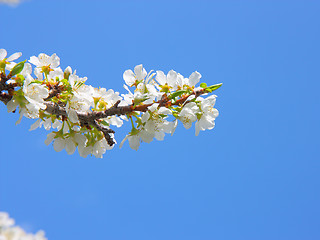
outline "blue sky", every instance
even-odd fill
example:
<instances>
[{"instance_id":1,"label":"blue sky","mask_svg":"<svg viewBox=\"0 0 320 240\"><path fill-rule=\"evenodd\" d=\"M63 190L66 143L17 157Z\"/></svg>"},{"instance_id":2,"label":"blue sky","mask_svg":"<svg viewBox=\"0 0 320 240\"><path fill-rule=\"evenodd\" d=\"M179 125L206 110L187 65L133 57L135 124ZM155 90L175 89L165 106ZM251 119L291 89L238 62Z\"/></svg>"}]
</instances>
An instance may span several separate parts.
<instances>
[{"instance_id":1,"label":"blue sky","mask_svg":"<svg viewBox=\"0 0 320 240\"><path fill-rule=\"evenodd\" d=\"M29 0L14 8L0 4L1 26L0 47L11 53L21 51L25 60L42 52L49 54L58 53L63 68L69 65L81 76L88 76L87 84L109 88L124 93L122 75L124 71L142 63L147 70L175 70L186 76L197 70L202 74L204 83L213 84L223 82L224 86L215 92L218 96L216 106L220 113L214 130L200 133L199 137L194 137L194 127L186 131L181 125L173 136L166 136L165 141L143 144L138 151L131 150L127 143L120 151L117 147L102 159L90 157L83 159L76 154L69 156L65 151L58 153L43 144L47 133L44 129L29 132L30 120L24 119L20 125L14 126L19 115L7 113L5 107L1 107L0 210L9 212L19 225L30 231L45 230L49 240L57 239L168 240L251 240L320 239L320 186L319 109L320 3L315 1L95 1ZM119 143L130 127L126 126L116 132Z\"/></svg>"}]
</instances>

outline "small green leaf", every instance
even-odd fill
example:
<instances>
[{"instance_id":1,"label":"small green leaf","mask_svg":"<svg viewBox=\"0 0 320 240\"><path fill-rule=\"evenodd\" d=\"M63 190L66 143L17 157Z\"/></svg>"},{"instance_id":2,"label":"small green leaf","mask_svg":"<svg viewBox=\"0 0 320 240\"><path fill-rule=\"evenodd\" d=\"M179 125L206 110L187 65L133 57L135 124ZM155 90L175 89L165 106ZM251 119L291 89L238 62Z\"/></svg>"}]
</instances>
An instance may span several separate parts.
<instances>
[{"instance_id":1,"label":"small green leaf","mask_svg":"<svg viewBox=\"0 0 320 240\"><path fill-rule=\"evenodd\" d=\"M23 61L19 63L14 66L10 73L11 76L14 76L18 74L23 70L25 62L27 62L25 61L27 60Z\"/></svg>"},{"instance_id":2,"label":"small green leaf","mask_svg":"<svg viewBox=\"0 0 320 240\"><path fill-rule=\"evenodd\" d=\"M186 90L179 90L173 93L167 98L172 99L173 99L179 96L180 96L186 92Z\"/></svg>"},{"instance_id":3,"label":"small green leaf","mask_svg":"<svg viewBox=\"0 0 320 240\"><path fill-rule=\"evenodd\" d=\"M207 86L207 84L205 83L201 83L200 86L202 88L206 88Z\"/></svg>"},{"instance_id":4,"label":"small green leaf","mask_svg":"<svg viewBox=\"0 0 320 240\"><path fill-rule=\"evenodd\" d=\"M216 90L222 86L222 83L218 84L216 84L208 87L204 89L206 89L206 91L211 92Z\"/></svg>"},{"instance_id":5,"label":"small green leaf","mask_svg":"<svg viewBox=\"0 0 320 240\"><path fill-rule=\"evenodd\" d=\"M99 123L106 126L109 126L109 123L108 123L104 120Z\"/></svg>"}]
</instances>

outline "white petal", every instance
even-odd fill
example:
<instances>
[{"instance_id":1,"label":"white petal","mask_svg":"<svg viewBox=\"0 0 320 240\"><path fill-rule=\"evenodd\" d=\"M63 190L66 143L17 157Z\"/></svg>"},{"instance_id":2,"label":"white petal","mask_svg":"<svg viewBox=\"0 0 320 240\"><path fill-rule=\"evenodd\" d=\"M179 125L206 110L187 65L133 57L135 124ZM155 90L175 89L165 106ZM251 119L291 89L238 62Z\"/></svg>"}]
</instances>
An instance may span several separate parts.
<instances>
[{"instance_id":1,"label":"white petal","mask_svg":"<svg viewBox=\"0 0 320 240\"><path fill-rule=\"evenodd\" d=\"M215 124L214 122L214 118L210 118L209 116L204 116L206 115L202 116L202 117L199 122L201 130L204 130L209 129L209 130L214 128Z\"/></svg>"},{"instance_id":2,"label":"white petal","mask_svg":"<svg viewBox=\"0 0 320 240\"><path fill-rule=\"evenodd\" d=\"M18 120L17 120L15 124L18 125L16 124L20 124L23 116L26 111L26 110L24 107L20 112L20 116Z\"/></svg>"},{"instance_id":3,"label":"white petal","mask_svg":"<svg viewBox=\"0 0 320 240\"><path fill-rule=\"evenodd\" d=\"M89 147L81 146L79 144L78 149L78 151L80 156L85 158L92 152L92 148L90 145Z\"/></svg>"},{"instance_id":4,"label":"white petal","mask_svg":"<svg viewBox=\"0 0 320 240\"><path fill-rule=\"evenodd\" d=\"M65 147L66 143L65 139L61 138L56 138L58 139L55 139L53 146L55 151L59 152L62 151Z\"/></svg>"},{"instance_id":5,"label":"white petal","mask_svg":"<svg viewBox=\"0 0 320 240\"><path fill-rule=\"evenodd\" d=\"M60 64L60 58L54 53L50 58L51 63L51 67L54 68L58 67Z\"/></svg>"},{"instance_id":6,"label":"white petal","mask_svg":"<svg viewBox=\"0 0 320 240\"><path fill-rule=\"evenodd\" d=\"M123 122L119 117L114 116L110 117L107 121L108 123L115 126L120 127L123 125Z\"/></svg>"},{"instance_id":7,"label":"white petal","mask_svg":"<svg viewBox=\"0 0 320 240\"><path fill-rule=\"evenodd\" d=\"M66 121L65 120L63 127L63 134L64 134L68 133L69 129L69 127Z\"/></svg>"},{"instance_id":8,"label":"white petal","mask_svg":"<svg viewBox=\"0 0 320 240\"><path fill-rule=\"evenodd\" d=\"M145 69L144 69L142 64L139 64L141 65L137 65L134 69L134 72L136 76L136 79L139 80L143 80L147 75L147 73Z\"/></svg>"},{"instance_id":9,"label":"white petal","mask_svg":"<svg viewBox=\"0 0 320 240\"><path fill-rule=\"evenodd\" d=\"M177 76L178 76L176 72L174 70L170 70L167 76L167 82L169 86L175 87L177 84Z\"/></svg>"},{"instance_id":10,"label":"white petal","mask_svg":"<svg viewBox=\"0 0 320 240\"><path fill-rule=\"evenodd\" d=\"M9 113L14 111L14 109L15 111L18 105L19 105L17 101L13 98L13 99L8 102L7 105L7 110Z\"/></svg>"},{"instance_id":11,"label":"white petal","mask_svg":"<svg viewBox=\"0 0 320 240\"><path fill-rule=\"evenodd\" d=\"M158 108L159 104L160 103L155 103L147 109L152 112L153 112Z\"/></svg>"},{"instance_id":12,"label":"white petal","mask_svg":"<svg viewBox=\"0 0 320 240\"><path fill-rule=\"evenodd\" d=\"M52 128L56 128L56 129L60 128L61 129L62 124L57 118L52 125Z\"/></svg>"},{"instance_id":13,"label":"white petal","mask_svg":"<svg viewBox=\"0 0 320 240\"><path fill-rule=\"evenodd\" d=\"M198 136L200 131L200 125L198 120L195 124L195 135Z\"/></svg>"},{"instance_id":14,"label":"white petal","mask_svg":"<svg viewBox=\"0 0 320 240\"><path fill-rule=\"evenodd\" d=\"M74 153L76 149L76 146L72 139L68 138L66 141L66 146L65 148L67 153L70 155Z\"/></svg>"},{"instance_id":15,"label":"white petal","mask_svg":"<svg viewBox=\"0 0 320 240\"><path fill-rule=\"evenodd\" d=\"M173 130L172 128L171 135L173 135L176 129L178 124L178 120L177 119L172 123L174 123Z\"/></svg>"},{"instance_id":16,"label":"white petal","mask_svg":"<svg viewBox=\"0 0 320 240\"><path fill-rule=\"evenodd\" d=\"M162 128L164 132L168 133L172 133L175 129L176 125L175 127L175 122L170 122L166 121L165 124L164 122Z\"/></svg>"},{"instance_id":17,"label":"white petal","mask_svg":"<svg viewBox=\"0 0 320 240\"><path fill-rule=\"evenodd\" d=\"M156 79L160 85L165 85L167 80L166 77L166 75L162 72L164 71L156 71L157 75L156 74Z\"/></svg>"},{"instance_id":18,"label":"white petal","mask_svg":"<svg viewBox=\"0 0 320 240\"><path fill-rule=\"evenodd\" d=\"M41 65L39 60L38 57L34 56L30 57L30 58L29 62L33 64L38 67Z\"/></svg>"},{"instance_id":19,"label":"white petal","mask_svg":"<svg viewBox=\"0 0 320 240\"><path fill-rule=\"evenodd\" d=\"M15 62L11 62L8 64L6 64L5 69L9 71L11 71L16 64Z\"/></svg>"},{"instance_id":20,"label":"white petal","mask_svg":"<svg viewBox=\"0 0 320 240\"><path fill-rule=\"evenodd\" d=\"M133 70L126 70L123 75L123 79L124 79L127 85L131 87L135 82L136 80L133 72L131 71Z\"/></svg>"},{"instance_id":21,"label":"white petal","mask_svg":"<svg viewBox=\"0 0 320 240\"><path fill-rule=\"evenodd\" d=\"M173 113L170 111L171 110L165 107L162 107L158 110L159 114L162 114L169 115Z\"/></svg>"},{"instance_id":22,"label":"white petal","mask_svg":"<svg viewBox=\"0 0 320 240\"><path fill-rule=\"evenodd\" d=\"M8 59L7 57L7 61L11 61L10 62L15 60L19 58L20 56L21 58L22 53L20 52L19 52L12 54Z\"/></svg>"},{"instance_id":23,"label":"white petal","mask_svg":"<svg viewBox=\"0 0 320 240\"><path fill-rule=\"evenodd\" d=\"M67 110L69 120L73 123L78 123L79 121L78 116L75 110L70 108L69 108L68 112Z\"/></svg>"},{"instance_id":24,"label":"white petal","mask_svg":"<svg viewBox=\"0 0 320 240\"><path fill-rule=\"evenodd\" d=\"M81 134L77 133L76 133L74 137L75 142L79 145L77 146L81 146L83 147L85 146L87 141L87 137Z\"/></svg>"},{"instance_id":25,"label":"white petal","mask_svg":"<svg viewBox=\"0 0 320 240\"><path fill-rule=\"evenodd\" d=\"M143 142L149 143L152 142L153 139L155 134L154 132L152 133L148 131L144 130L142 130L139 134Z\"/></svg>"},{"instance_id":26,"label":"white petal","mask_svg":"<svg viewBox=\"0 0 320 240\"><path fill-rule=\"evenodd\" d=\"M52 122L51 118L47 118L43 123L43 125L45 129L46 131L47 129L47 131L51 129L51 126Z\"/></svg>"},{"instance_id":27,"label":"white petal","mask_svg":"<svg viewBox=\"0 0 320 240\"><path fill-rule=\"evenodd\" d=\"M161 131L162 132L155 132L155 138L160 141L164 140L165 134L165 133Z\"/></svg>"},{"instance_id":28,"label":"white petal","mask_svg":"<svg viewBox=\"0 0 320 240\"><path fill-rule=\"evenodd\" d=\"M4 49L0 49L0 60L3 60L7 55L7 51Z\"/></svg>"},{"instance_id":29,"label":"white petal","mask_svg":"<svg viewBox=\"0 0 320 240\"><path fill-rule=\"evenodd\" d=\"M150 116L149 112L146 112L142 115L141 120L143 123L147 122Z\"/></svg>"},{"instance_id":30,"label":"white petal","mask_svg":"<svg viewBox=\"0 0 320 240\"><path fill-rule=\"evenodd\" d=\"M31 74L32 72L32 68L31 64L27 63L25 63L24 67L20 74L26 77L26 76Z\"/></svg>"},{"instance_id":31,"label":"white petal","mask_svg":"<svg viewBox=\"0 0 320 240\"><path fill-rule=\"evenodd\" d=\"M32 131L36 129L40 126L41 119L39 119L34 123L32 124L29 130L30 131Z\"/></svg>"},{"instance_id":32,"label":"white petal","mask_svg":"<svg viewBox=\"0 0 320 240\"><path fill-rule=\"evenodd\" d=\"M194 86L200 81L201 75L199 72L196 71L192 73L189 78L190 86Z\"/></svg>"},{"instance_id":33,"label":"white petal","mask_svg":"<svg viewBox=\"0 0 320 240\"><path fill-rule=\"evenodd\" d=\"M128 140L129 142L130 147L135 150L139 150L138 149L140 145L140 137L136 135L132 135L134 136L129 136Z\"/></svg>"},{"instance_id":34,"label":"white petal","mask_svg":"<svg viewBox=\"0 0 320 240\"><path fill-rule=\"evenodd\" d=\"M56 134L52 132L47 135L47 139L45 140L45 144L48 146L53 140L56 135Z\"/></svg>"}]
</instances>

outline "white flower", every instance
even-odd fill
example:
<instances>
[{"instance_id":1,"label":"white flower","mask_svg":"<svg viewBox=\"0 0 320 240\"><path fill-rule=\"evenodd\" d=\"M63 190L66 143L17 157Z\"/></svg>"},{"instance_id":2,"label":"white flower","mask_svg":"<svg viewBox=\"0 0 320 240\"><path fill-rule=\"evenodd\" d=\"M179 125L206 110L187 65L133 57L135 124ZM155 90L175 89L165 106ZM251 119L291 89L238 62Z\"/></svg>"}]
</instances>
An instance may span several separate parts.
<instances>
[{"instance_id":1,"label":"white flower","mask_svg":"<svg viewBox=\"0 0 320 240\"><path fill-rule=\"evenodd\" d=\"M89 101L92 100L88 97L89 98L82 98L82 97L78 95L74 95L68 102L66 108L68 111L69 112L73 110L76 111L74 112L82 113L89 112L91 106L93 101ZM73 118L73 120L76 120L76 117L73 111L71 118ZM70 110L71 108L72 110Z\"/></svg>"},{"instance_id":2,"label":"white flower","mask_svg":"<svg viewBox=\"0 0 320 240\"><path fill-rule=\"evenodd\" d=\"M165 133L170 133L172 132L174 127L174 123L173 122L169 122L165 119L167 116L172 114L170 110L169 109L165 107L161 107L158 109L159 104L154 104L148 109L149 111L143 114L141 120L145 124L142 133L147 132L149 136L147 137L154 137L158 140L161 141L164 139Z\"/></svg>"},{"instance_id":3,"label":"white flower","mask_svg":"<svg viewBox=\"0 0 320 240\"><path fill-rule=\"evenodd\" d=\"M173 70L170 70L167 75L167 76L161 71L157 71L156 79L160 85L167 85L175 89L176 89L178 81L177 83L178 74Z\"/></svg>"},{"instance_id":4,"label":"white flower","mask_svg":"<svg viewBox=\"0 0 320 240\"><path fill-rule=\"evenodd\" d=\"M139 92L136 92L133 94L126 85L123 85L123 86L128 92L128 94L124 94L120 95L122 96L124 101L120 104L120 106L129 104L130 105L134 102L142 102L149 98L148 97L147 94L143 94Z\"/></svg>"},{"instance_id":5,"label":"white flower","mask_svg":"<svg viewBox=\"0 0 320 240\"><path fill-rule=\"evenodd\" d=\"M37 56L39 57L33 56L31 57L29 61L31 63L35 65L35 66L39 68L44 67L56 68L57 67L60 65L60 58L55 54L49 56L43 53L41 53Z\"/></svg>"},{"instance_id":6,"label":"white flower","mask_svg":"<svg viewBox=\"0 0 320 240\"><path fill-rule=\"evenodd\" d=\"M199 82L201 77L202 77L200 73L196 71L189 76L189 78L184 78L179 72L177 78L178 86L182 88L186 85L186 86L195 87L195 85Z\"/></svg>"},{"instance_id":7,"label":"white flower","mask_svg":"<svg viewBox=\"0 0 320 240\"><path fill-rule=\"evenodd\" d=\"M104 137L102 140L96 141L94 145L86 146L86 143L78 146L78 151L81 157L86 157L90 154L92 154L96 157L98 158L102 158L103 154L107 151L105 150L110 150L115 146L110 146L105 139ZM113 139L113 134L111 134L110 135Z\"/></svg>"},{"instance_id":8,"label":"white flower","mask_svg":"<svg viewBox=\"0 0 320 240\"><path fill-rule=\"evenodd\" d=\"M192 125L193 122L197 120L197 118L196 113L197 113L199 109L195 103L193 102L186 104L181 111L178 116L181 121L186 129L189 129Z\"/></svg>"},{"instance_id":9,"label":"white flower","mask_svg":"<svg viewBox=\"0 0 320 240\"><path fill-rule=\"evenodd\" d=\"M131 87L131 86L135 84L136 81L140 81L144 80L144 79L147 75L147 73L145 69L144 69L142 64L138 65L134 68L134 74L132 70L126 70L123 75L123 77L127 85Z\"/></svg>"},{"instance_id":10,"label":"white flower","mask_svg":"<svg viewBox=\"0 0 320 240\"><path fill-rule=\"evenodd\" d=\"M80 78L80 77L76 75L76 71L74 71L74 73L70 75L68 80L73 90L75 91L83 85L87 79L87 77ZM68 71L70 71L71 68L71 72L72 71L71 67Z\"/></svg>"},{"instance_id":11,"label":"white flower","mask_svg":"<svg viewBox=\"0 0 320 240\"><path fill-rule=\"evenodd\" d=\"M44 105L44 98L48 97L49 93L48 89L43 85L36 83L32 83L33 79L29 74L24 81L23 90L25 98L29 101L29 102L26 107L32 112L34 111L38 111L40 109L45 109L47 105Z\"/></svg>"},{"instance_id":12,"label":"white flower","mask_svg":"<svg viewBox=\"0 0 320 240\"><path fill-rule=\"evenodd\" d=\"M204 99L200 97L197 99L201 101L200 102L201 106L200 107L202 112L200 114L200 119L196 122L195 127L195 131L196 129L195 135L198 136L201 129L203 131L207 129L209 130L214 128L215 124L214 121L217 116L218 118L219 113L217 109L213 108L213 107L215 103L216 97L217 96L213 95L205 99Z\"/></svg>"}]
</instances>

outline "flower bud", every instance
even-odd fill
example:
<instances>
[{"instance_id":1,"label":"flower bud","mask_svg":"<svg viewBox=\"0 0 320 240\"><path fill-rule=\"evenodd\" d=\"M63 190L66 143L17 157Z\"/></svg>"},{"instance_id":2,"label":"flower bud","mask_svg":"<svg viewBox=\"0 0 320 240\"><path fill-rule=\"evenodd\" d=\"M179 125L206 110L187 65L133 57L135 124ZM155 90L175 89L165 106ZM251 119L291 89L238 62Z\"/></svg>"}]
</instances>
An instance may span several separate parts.
<instances>
[{"instance_id":1,"label":"flower bud","mask_svg":"<svg viewBox=\"0 0 320 240\"><path fill-rule=\"evenodd\" d=\"M67 79L69 78L70 74L72 74L72 69L69 65L64 71L64 78Z\"/></svg>"}]
</instances>

